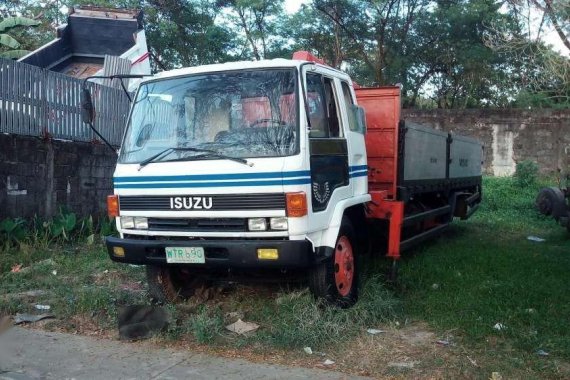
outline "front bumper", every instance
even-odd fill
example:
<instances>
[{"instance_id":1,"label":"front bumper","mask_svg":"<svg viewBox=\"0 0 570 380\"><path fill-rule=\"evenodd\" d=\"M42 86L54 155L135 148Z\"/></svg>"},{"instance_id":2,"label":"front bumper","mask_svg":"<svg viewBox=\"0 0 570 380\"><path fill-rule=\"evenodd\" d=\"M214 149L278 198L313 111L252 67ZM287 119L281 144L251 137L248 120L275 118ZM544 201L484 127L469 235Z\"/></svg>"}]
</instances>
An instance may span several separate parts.
<instances>
[{"instance_id":1,"label":"front bumper","mask_svg":"<svg viewBox=\"0 0 570 380\"><path fill-rule=\"evenodd\" d=\"M106 245L110 258L114 261L124 263L158 265L166 265L165 247L186 247L199 246L204 248L205 256L205 264L171 264L205 268L231 268L254 269L270 268L281 269L300 269L310 267L315 261L315 255L309 242L304 240L198 240L192 241L170 240L154 240L124 239L113 237L106 237ZM260 260L257 256L257 248L273 248L278 250L280 256L275 260ZM121 257L115 255L113 251L113 247L122 247L125 255Z\"/></svg>"}]
</instances>

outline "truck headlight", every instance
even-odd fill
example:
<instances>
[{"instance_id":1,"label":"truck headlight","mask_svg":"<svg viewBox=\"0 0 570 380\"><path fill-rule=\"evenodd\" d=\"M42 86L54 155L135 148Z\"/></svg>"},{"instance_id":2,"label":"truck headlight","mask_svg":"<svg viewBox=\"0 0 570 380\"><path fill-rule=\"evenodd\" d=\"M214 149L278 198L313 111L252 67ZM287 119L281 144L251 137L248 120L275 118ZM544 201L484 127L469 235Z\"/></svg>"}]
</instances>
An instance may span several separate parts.
<instances>
[{"instance_id":1,"label":"truck headlight","mask_svg":"<svg viewBox=\"0 0 570 380\"><path fill-rule=\"evenodd\" d=\"M270 228L273 230L287 230L288 228L288 222L287 217L272 217L274 218L270 218Z\"/></svg>"},{"instance_id":2,"label":"truck headlight","mask_svg":"<svg viewBox=\"0 0 570 380\"><path fill-rule=\"evenodd\" d=\"M265 218L252 218L248 219L248 227L250 231L263 231L267 230L267 222Z\"/></svg>"},{"instance_id":3,"label":"truck headlight","mask_svg":"<svg viewBox=\"0 0 570 380\"><path fill-rule=\"evenodd\" d=\"M148 219L145 217L135 217L134 220L134 228L139 229L148 229Z\"/></svg>"},{"instance_id":4,"label":"truck headlight","mask_svg":"<svg viewBox=\"0 0 570 380\"><path fill-rule=\"evenodd\" d=\"M126 216L122 216L120 217L121 227L124 229L132 229L135 227L134 218L132 217Z\"/></svg>"}]
</instances>

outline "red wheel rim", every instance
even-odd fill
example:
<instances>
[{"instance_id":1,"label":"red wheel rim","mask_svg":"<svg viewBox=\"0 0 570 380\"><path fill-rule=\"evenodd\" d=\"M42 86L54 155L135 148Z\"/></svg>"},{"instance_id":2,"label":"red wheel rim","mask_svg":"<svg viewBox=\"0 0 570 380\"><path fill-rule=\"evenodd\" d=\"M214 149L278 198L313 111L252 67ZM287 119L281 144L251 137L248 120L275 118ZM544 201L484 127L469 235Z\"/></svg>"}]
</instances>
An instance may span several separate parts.
<instances>
[{"instance_id":1,"label":"red wheel rim","mask_svg":"<svg viewBox=\"0 0 570 380\"><path fill-rule=\"evenodd\" d=\"M341 236L338 241L336 246L334 260L335 282L338 292L341 296L346 296L350 293L352 286L354 275L354 260L352 248L350 241L346 236Z\"/></svg>"}]
</instances>

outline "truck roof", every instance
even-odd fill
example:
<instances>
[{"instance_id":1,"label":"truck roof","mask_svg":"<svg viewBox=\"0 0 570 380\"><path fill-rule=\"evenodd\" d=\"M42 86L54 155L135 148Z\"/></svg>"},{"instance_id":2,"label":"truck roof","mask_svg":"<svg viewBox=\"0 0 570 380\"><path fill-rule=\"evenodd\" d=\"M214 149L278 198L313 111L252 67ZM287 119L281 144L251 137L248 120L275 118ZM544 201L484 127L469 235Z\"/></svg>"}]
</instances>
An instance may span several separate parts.
<instances>
[{"instance_id":1,"label":"truck roof","mask_svg":"<svg viewBox=\"0 0 570 380\"><path fill-rule=\"evenodd\" d=\"M248 69L274 68L293 67L298 67L304 63L310 63L326 69L335 73L336 76L350 81L350 77L346 73L328 66L308 61L285 59L281 58L276 59L253 61L242 61L205 65L175 69L161 72L151 77L143 79L142 83L159 79L164 79L203 73L230 71Z\"/></svg>"}]
</instances>

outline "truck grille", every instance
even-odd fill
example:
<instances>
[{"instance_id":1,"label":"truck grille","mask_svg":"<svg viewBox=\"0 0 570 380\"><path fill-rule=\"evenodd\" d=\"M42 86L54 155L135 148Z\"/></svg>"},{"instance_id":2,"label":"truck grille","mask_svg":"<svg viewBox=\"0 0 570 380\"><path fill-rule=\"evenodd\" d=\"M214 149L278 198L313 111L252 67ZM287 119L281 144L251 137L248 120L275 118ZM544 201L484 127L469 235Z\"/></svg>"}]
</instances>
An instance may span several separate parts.
<instances>
[{"instance_id":1,"label":"truck grille","mask_svg":"<svg viewBox=\"0 0 570 380\"><path fill-rule=\"evenodd\" d=\"M247 220L244 218L194 218L190 219L174 218L148 218L148 224L149 230L154 231L188 232L213 232L217 231L230 232L243 232L247 231Z\"/></svg>"},{"instance_id":2,"label":"truck grille","mask_svg":"<svg viewBox=\"0 0 570 380\"><path fill-rule=\"evenodd\" d=\"M235 194L213 195L183 195L161 196L119 196L120 209L126 211L206 211L257 210L285 210L285 194L281 193L268 194ZM210 206L206 208L182 207L180 208L172 207L171 198L181 198L197 197L201 199L200 204ZM188 205L193 202L187 202Z\"/></svg>"}]
</instances>

